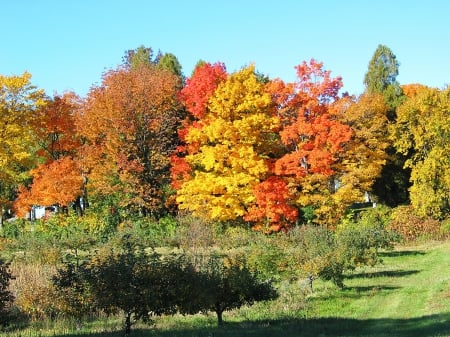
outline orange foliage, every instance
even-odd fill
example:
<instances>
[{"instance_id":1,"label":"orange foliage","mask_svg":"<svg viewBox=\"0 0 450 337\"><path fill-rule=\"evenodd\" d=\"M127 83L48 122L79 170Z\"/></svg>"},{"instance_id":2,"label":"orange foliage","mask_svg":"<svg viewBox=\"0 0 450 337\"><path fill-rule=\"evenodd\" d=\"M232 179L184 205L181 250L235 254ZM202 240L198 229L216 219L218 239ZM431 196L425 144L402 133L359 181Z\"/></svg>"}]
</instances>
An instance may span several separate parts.
<instances>
[{"instance_id":1,"label":"orange foliage","mask_svg":"<svg viewBox=\"0 0 450 337\"><path fill-rule=\"evenodd\" d=\"M41 148L37 153L49 160L54 160L66 155L75 153L81 145L81 141L77 135L75 125L75 115L77 110L81 104L78 97L73 93L66 93L61 96L56 96L45 105L36 111L36 118L31 122Z\"/></svg>"},{"instance_id":2,"label":"orange foliage","mask_svg":"<svg viewBox=\"0 0 450 337\"><path fill-rule=\"evenodd\" d=\"M45 205L43 206L54 205L67 206L77 198L82 195L83 185L83 178L78 163L73 160L69 157L64 157L47 164L40 165L30 173L33 178L33 182L29 190L22 186L19 190L20 194L15 203L14 207L18 215L22 216L30 210L31 206L36 205Z\"/></svg>"},{"instance_id":3,"label":"orange foliage","mask_svg":"<svg viewBox=\"0 0 450 337\"><path fill-rule=\"evenodd\" d=\"M424 85L420 84L407 84L401 86L403 92L408 98L412 98L428 87Z\"/></svg>"},{"instance_id":4,"label":"orange foliage","mask_svg":"<svg viewBox=\"0 0 450 337\"><path fill-rule=\"evenodd\" d=\"M342 85L341 78L331 78L329 71L322 70L322 63L311 60L309 64L304 62L296 68L299 81L293 86L294 90L290 95L283 94L290 99L284 101L280 108L280 113L283 127L280 133L282 142L291 150L276 162L275 169L276 174L292 176L300 178L308 174L315 174L330 175L334 172L331 165L337 160L336 154L343 150L343 145L351 138L351 131L349 127L337 121L332 112L331 106L338 98L338 92Z\"/></svg>"},{"instance_id":5,"label":"orange foliage","mask_svg":"<svg viewBox=\"0 0 450 337\"><path fill-rule=\"evenodd\" d=\"M112 190L119 191L128 197L123 199L124 203L137 205L153 212L158 212L164 207L163 190L170 180L169 169L170 156L178 142L176 135L182 118L182 111L178 99L179 78L169 71L150 65L143 64L132 68L120 68L108 71L104 76L101 86L92 89L89 93L82 113L77 120L78 130L87 142L82 154L84 166L89 175L89 187L100 195L106 195Z\"/></svg>"}]
</instances>

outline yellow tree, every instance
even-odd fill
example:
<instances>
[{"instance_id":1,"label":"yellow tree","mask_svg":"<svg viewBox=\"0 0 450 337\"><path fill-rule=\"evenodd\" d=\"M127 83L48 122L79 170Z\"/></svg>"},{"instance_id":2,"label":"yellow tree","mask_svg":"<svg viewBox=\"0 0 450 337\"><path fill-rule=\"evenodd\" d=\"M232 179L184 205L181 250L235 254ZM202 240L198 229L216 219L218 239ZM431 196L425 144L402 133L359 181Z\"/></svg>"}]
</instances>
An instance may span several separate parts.
<instances>
[{"instance_id":1,"label":"yellow tree","mask_svg":"<svg viewBox=\"0 0 450 337\"><path fill-rule=\"evenodd\" d=\"M31 74L26 72L19 76L6 76L0 75L0 176L1 220L3 217L3 211L9 202L13 192L18 184L22 182L28 177L27 171L35 165L33 153L35 146L32 127L31 129L30 125L38 108L44 104L44 91L36 88L31 82Z\"/></svg>"},{"instance_id":2,"label":"yellow tree","mask_svg":"<svg viewBox=\"0 0 450 337\"><path fill-rule=\"evenodd\" d=\"M364 201L365 193L370 193L373 185L377 177L379 177L387 159L386 150L390 144L388 137L388 120L386 116L388 109L383 96L379 94L364 93L355 101L350 97L343 98L337 108L341 110L337 115L341 122L351 127L352 133L351 139L346 146L346 150L341 156L341 160L338 166L337 184L339 185L333 198L335 199L337 208L344 209L354 202L359 202Z\"/></svg>"},{"instance_id":3,"label":"yellow tree","mask_svg":"<svg viewBox=\"0 0 450 337\"><path fill-rule=\"evenodd\" d=\"M222 221L231 220L243 217L246 213L247 207L255 202L254 189L269 174L269 165L267 161L272 151L276 139L275 132L279 122L275 114L275 107L265 85L255 73L254 66L250 66L228 76L227 80L220 83L207 102L207 109L199 122L200 126L195 128L190 128L185 138L187 145L197 144L195 152L186 156L186 161L193 170L190 179L185 180L177 192L177 200L180 209L186 209L201 217Z\"/></svg>"},{"instance_id":4,"label":"yellow tree","mask_svg":"<svg viewBox=\"0 0 450 337\"><path fill-rule=\"evenodd\" d=\"M449 159L450 141L450 88L443 90L424 87L417 87L415 92L397 110L397 122L391 126L391 137L398 152L409 156L405 164L411 171L411 179L410 198L413 206L419 215L426 215L441 219L450 213L450 163Z\"/></svg>"}]
</instances>

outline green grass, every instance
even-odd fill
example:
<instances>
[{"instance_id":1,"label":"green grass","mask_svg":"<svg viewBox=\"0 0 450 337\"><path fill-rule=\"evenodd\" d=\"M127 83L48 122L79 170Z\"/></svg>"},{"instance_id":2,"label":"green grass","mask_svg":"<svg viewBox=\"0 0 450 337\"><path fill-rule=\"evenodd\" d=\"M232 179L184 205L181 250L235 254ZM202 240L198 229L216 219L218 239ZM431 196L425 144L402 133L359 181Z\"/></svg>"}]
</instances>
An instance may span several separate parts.
<instances>
[{"instance_id":1,"label":"green grass","mask_svg":"<svg viewBox=\"0 0 450 337\"><path fill-rule=\"evenodd\" d=\"M360 268L349 274L345 280L345 289L340 290L330 283L318 280L314 282L315 293L305 295L306 289L300 284L287 285L283 283L280 299L270 303L260 303L224 314L225 326L218 329L214 315L181 316L157 318L152 326L140 325L133 330L131 336L180 337L201 337L214 336L219 337L258 336L263 337L276 336L291 337L295 336L314 337L370 337L407 337L450 336L450 242L444 243L429 243L425 245L403 248L382 254L383 264L372 267ZM106 323L96 322L86 327L79 335L93 337L122 336L124 332L115 330L120 328L120 321L106 329ZM45 330L28 329L23 331L0 335L14 337L60 336L75 335L77 333L50 328Z\"/></svg>"}]
</instances>

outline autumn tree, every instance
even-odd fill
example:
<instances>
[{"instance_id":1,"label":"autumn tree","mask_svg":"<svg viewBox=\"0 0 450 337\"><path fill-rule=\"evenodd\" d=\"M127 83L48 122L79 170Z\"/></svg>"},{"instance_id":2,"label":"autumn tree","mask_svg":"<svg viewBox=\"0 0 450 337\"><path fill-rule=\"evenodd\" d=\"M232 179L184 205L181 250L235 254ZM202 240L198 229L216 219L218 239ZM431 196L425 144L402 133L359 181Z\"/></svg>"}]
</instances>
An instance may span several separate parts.
<instances>
[{"instance_id":1,"label":"autumn tree","mask_svg":"<svg viewBox=\"0 0 450 337\"><path fill-rule=\"evenodd\" d=\"M264 84L259 81L254 70L254 66L250 66L228 76L225 82L220 82L215 90L211 90L214 86L214 76L205 78L213 79L212 84L204 83L195 83L201 88L213 91L210 97L204 91L192 90L192 94L186 93L185 100L188 110L199 117L198 126L189 128L185 138L187 146L191 148L185 160L192 169L192 174L177 191L177 199L180 209L185 209L200 217L222 221L241 218L246 214L248 206L255 202L253 188L269 175L269 167L267 160L273 148L272 143L276 140L275 131L278 126L278 119L275 115L274 106ZM191 85L189 79L186 85Z\"/></svg>"},{"instance_id":2,"label":"autumn tree","mask_svg":"<svg viewBox=\"0 0 450 337\"><path fill-rule=\"evenodd\" d=\"M388 120L386 114L388 108L382 95L378 94L374 94L364 93L356 100L351 97L346 97L340 100L340 108L342 112L337 115L340 121L350 127L352 131L352 136L346 147L346 151L342 155L342 159L338 166L338 183L339 187L333 197L336 201L336 206L344 209L353 203L363 201L372 191L373 184L380 175L388 157L386 150L390 144L388 129Z\"/></svg>"},{"instance_id":3,"label":"autumn tree","mask_svg":"<svg viewBox=\"0 0 450 337\"><path fill-rule=\"evenodd\" d=\"M42 205L46 206L53 205L57 205L67 209L70 205L83 195L84 178L78 161L69 156L65 156L61 158L45 164L40 164L37 168L30 171L33 181L30 187L21 186L19 190L19 197L15 202L15 208L18 215L23 216L29 211L33 205Z\"/></svg>"},{"instance_id":4,"label":"autumn tree","mask_svg":"<svg viewBox=\"0 0 450 337\"><path fill-rule=\"evenodd\" d=\"M333 107L338 98L338 92L342 85L340 77L332 78L330 71L324 70L322 64L312 59L309 63L305 62L296 67L298 80L292 87L292 91L289 95L284 94L279 97L284 98L279 105L279 113L281 121L281 128L280 132L281 140L286 147L286 153L275 162L275 174L287 178L289 182L289 188L293 190L298 207L315 207L319 221L333 214L333 205L329 202L330 194L334 192L334 177L336 173L335 166L344 150L344 145L350 140L351 134L350 128L337 120Z\"/></svg>"},{"instance_id":5,"label":"autumn tree","mask_svg":"<svg viewBox=\"0 0 450 337\"><path fill-rule=\"evenodd\" d=\"M422 216L431 216L439 219L447 216L450 211L450 183L448 154L450 131L450 120L448 112L450 108L450 89L441 90L433 88L422 87L403 104L398 108L396 123L392 125L392 140L397 151L409 157L404 166L411 169L411 181L410 196L412 205L418 214Z\"/></svg>"},{"instance_id":6,"label":"autumn tree","mask_svg":"<svg viewBox=\"0 0 450 337\"><path fill-rule=\"evenodd\" d=\"M81 213L83 208L81 204L81 199L84 195L84 179L82 170L77 157L81 144L81 140L76 131L75 124L75 118L80 104L79 99L74 93L66 93L61 96L56 95L53 99L47 99L45 104L36 111L34 120L30 123L37 145L36 155L40 160L40 164L29 172L33 179L30 185L21 186L19 196L15 203L15 208L19 215L23 215L30 210L33 205L58 205L62 207L67 207L74 201L77 210Z\"/></svg>"},{"instance_id":7,"label":"autumn tree","mask_svg":"<svg viewBox=\"0 0 450 337\"><path fill-rule=\"evenodd\" d=\"M36 154L47 162L59 159L65 156L75 156L81 145L81 140L77 133L75 125L75 119L81 104L81 99L75 94L71 92L67 92L62 95L56 95L51 99L46 99L46 104L36 111L35 118L31 124L37 141L38 149Z\"/></svg>"},{"instance_id":8,"label":"autumn tree","mask_svg":"<svg viewBox=\"0 0 450 337\"><path fill-rule=\"evenodd\" d=\"M285 180L275 175L272 175L254 187L255 203L249 207L247 213L243 219L254 223L253 229L269 233L287 229L297 222L299 213L297 208L293 205L292 198L292 194L289 189Z\"/></svg>"},{"instance_id":9,"label":"autumn tree","mask_svg":"<svg viewBox=\"0 0 450 337\"><path fill-rule=\"evenodd\" d=\"M120 67L105 73L101 85L92 89L89 93L81 115L77 123L78 130L87 142L83 149L83 165L87 168L88 186L95 195L97 201L115 195L120 207L130 210L136 208L145 215L161 216L165 211L165 196L166 187L169 182L169 158L178 141L176 135L183 113L177 98L179 79L171 72L157 67L153 64L141 64L135 67Z\"/></svg>"},{"instance_id":10,"label":"autumn tree","mask_svg":"<svg viewBox=\"0 0 450 337\"><path fill-rule=\"evenodd\" d=\"M186 143L186 136L191 128L200 128L201 124L199 122L207 112L207 103L219 84L225 80L227 76L225 65L221 63L212 64L201 61L196 66L191 77L186 80L186 84L180 92L179 96L186 109L188 114L182 124L182 128L178 132L180 143L171 157L171 183L173 188L179 189L184 181L189 179L192 172L191 166L187 163L185 158L187 154L191 154L198 151L198 145L195 143Z\"/></svg>"},{"instance_id":11,"label":"autumn tree","mask_svg":"<svg viewBox=\"0 0 450 337\"><path fill-rule=\"evenodd\" d=\"M44 99L44 91L31 84L31 74L26 72L19 76L6 76L0 75L0 194L0 207L1 211L0 218L2 222L5 209L9 207L11 202L14 198L15 190L18 184L23 183L28 177L27 171L36 164L34 154L35 142L32 128L30 126L39 107L45 104Z\"/></svg>"}]
</instances>

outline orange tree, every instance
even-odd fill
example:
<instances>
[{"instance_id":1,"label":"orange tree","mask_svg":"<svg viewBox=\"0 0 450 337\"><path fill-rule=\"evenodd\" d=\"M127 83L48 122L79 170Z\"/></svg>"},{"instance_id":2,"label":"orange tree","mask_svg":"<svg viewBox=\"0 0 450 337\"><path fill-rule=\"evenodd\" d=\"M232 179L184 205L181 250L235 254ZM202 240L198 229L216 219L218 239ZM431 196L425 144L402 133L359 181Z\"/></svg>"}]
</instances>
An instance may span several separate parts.
<instances>
[{"instance_id":1,"label":"orange tree","mask_svg":"<svg viewBox=\"0 0 450 337\"><path fill-rule=\"evenodd\" d=\"M183 115L177 96L179 88L180 79L170 71L151 63L139 63L132 67L123 66L105 73L101 85L91 89L77 121L78 130L85 141L81 155L84 168L88 177L88 187L91 197L98 202L113 198L111 208L136 209L143 214L158 217L164 215L166 211L165 202L167 186L169 182L169 158L177 143L176 133Z\"/></svg>"},{"instance_id":2,"label":"orange tree","mask_svg":"<svg viewBox=\"0 0 450 337\"><path fill-rule=\"evenodd\" d=\"M274 171L277 175L285 178L295 198L295 203L299 208L314 207L318 222L329 221L334 214L334 206L330 195L335 192L334 188L337 170L336 166L352 134L349 126L344 124L338 120L334 106L338 100L338 92L342 85L341 77L332 78L329 71L323 70L323 64L312 59L309 63L305 62L296 67L298 80L293 84L285 86L279 98L278 112L281 120L280 138L286 149L285 153L276 161Z\"/></svg>"},{"instance_id":3,"label":"orange tree","mask_svg":"<svg viewBox=\"0 0 450 337\"><path fill-rule=\"evenodd\" d=\"M38 145L36 155L40 162L38 166L30 171L32 182L28 185L21 186L19 190L19 196L15 203L16 210L20 216L29 211L32 205L42 205L47 206L56 204L65 208L73 201L77 206L78 212L83 211L80 202L84 192L84 180L81 168L77 159L77 154L81 145L81 140L76 131L75 124L75 117L80 105L80 99L72 93L67 93L47 100L45 105L36 110L35 117L30 124L34 134L34 138Z\"/></svg>"}]
</instances>

